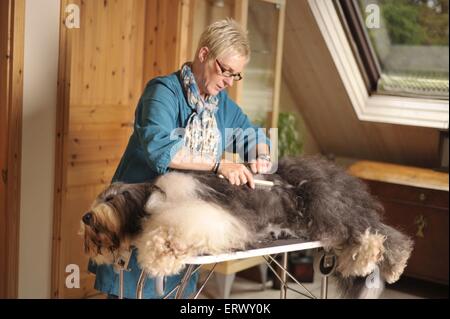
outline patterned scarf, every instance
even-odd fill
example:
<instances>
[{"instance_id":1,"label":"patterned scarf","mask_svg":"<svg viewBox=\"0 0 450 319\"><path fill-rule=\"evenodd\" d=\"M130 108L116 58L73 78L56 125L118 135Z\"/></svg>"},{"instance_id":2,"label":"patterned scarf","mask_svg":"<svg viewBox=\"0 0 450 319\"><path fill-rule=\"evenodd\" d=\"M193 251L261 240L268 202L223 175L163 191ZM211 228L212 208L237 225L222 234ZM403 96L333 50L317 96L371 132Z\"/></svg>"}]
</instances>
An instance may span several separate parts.
<instances>
[{"instance_id":1,"label":"patterned scarf","mask_svg":"<svg viewBox=\"0 0 450 319\"><path fill-rule=\"evenodd\" d=\"M214 161L217 159L220 137L220 133L217 127L216 119L214 115L218 108L218 98L215 96L209 96L205 99L201 96L189 63L185 63L181 70L181 79L188 103L193 110L193 112L189 118L186 126L184 138L184 145L196 158L199 156L203 159Z\"/></svg>"}]
</instances>

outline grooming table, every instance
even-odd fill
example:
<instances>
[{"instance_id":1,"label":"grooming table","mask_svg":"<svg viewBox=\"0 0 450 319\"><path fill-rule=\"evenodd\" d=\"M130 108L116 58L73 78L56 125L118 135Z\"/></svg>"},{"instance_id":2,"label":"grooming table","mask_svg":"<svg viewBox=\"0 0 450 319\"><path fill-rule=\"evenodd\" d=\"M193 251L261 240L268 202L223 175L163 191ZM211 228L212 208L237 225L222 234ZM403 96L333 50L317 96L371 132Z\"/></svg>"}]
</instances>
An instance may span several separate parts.
<instances>
[{"instance_id":1,"label":"grooming table","mask_svg":"<svg viewBox=\"0 0 450 319\"><path fill-rule=\"evenodd\" d=\"M208 255L189 258L186 263L187 269L180 283L162 298L166 299L174 293L176 299L182 298L183 294L191 276L200 269L202 265L213 264L204 282L198 290L193 298L196 299L203 289L213 273L216 265L221 262L260 256L264 259L269 268L281 282L280 298L285 300L288 289L312 299L316 298L309 290L300 283L287 271L288 253L298 251L313 249L322 247L320 241L310 241L295 239L279 240L271 242L262 243L249 250L235 252L217 255ZM334 270L336 263L336 256L324 252L314 264L316 270L322 275L321 288L321 298L326 300L328 291L328 277ZM137 283L136 294L136 298L141 300L145 282L148 276L143 270ZM289 276L294 282L302 287L309 295L302 293L288 285L287 276ZM164 278L159 276L156 280L156 289L162 296L164 289ZM280 264L272 255L278 255L281 254L282 259ZM279 267L281 271L280 276L274 268L272 263Z\"/></svg>"}]
</instances>

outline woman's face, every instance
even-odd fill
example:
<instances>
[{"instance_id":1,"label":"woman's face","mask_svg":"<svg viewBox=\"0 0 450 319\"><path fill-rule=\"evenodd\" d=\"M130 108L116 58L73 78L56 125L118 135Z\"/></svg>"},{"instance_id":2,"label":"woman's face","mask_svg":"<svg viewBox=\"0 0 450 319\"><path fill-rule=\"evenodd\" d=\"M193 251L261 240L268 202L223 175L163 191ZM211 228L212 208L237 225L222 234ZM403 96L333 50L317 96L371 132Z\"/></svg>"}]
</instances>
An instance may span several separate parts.
<instances>
[{"instance_id":1,"label":"woman's face","mask_svg":"<svg viewBox=\"0 0 450 319\"><path fill-rule=\"evenodd\" d=\"M206 53L202 62L202 57L200 55L200 62L201 60L203 66L200 71L202 73L199 77L200 83L198 83L201 95L210 95L215 96L221 91L233 85L234 77L228 75L234 75L238 78L237 74L242 72L247 62L246 58L232 51L223 55L222 55L215 59L207 59L207 48L201 48L206 49ZM200 54L202 54L202 50L200 50Z\"/></svg>"}]
</instances>

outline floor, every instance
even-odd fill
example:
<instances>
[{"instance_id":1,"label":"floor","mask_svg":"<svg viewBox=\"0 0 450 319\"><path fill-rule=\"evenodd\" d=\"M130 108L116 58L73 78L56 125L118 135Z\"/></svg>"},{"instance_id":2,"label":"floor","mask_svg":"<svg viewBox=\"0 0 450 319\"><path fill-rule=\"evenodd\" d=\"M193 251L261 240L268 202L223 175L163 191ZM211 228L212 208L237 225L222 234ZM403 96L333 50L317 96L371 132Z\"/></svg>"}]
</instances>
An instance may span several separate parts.
<instances>
[{"instance_id":1,"label":"floor","mask_svg":"<svg viewBox=\"0 0 450 319\"><path fill-rule=\"evenodd\" d=\"M448 286L439 285L408 278L404 278L395 284L387 286L384 290L380 298L383 299L413 299L436 298L448 298ZM230 299L273 299L280 298L280 290L276 289L272 289L272 280L268 281L264 290L262 288L262 284L257 282L242 278L237 276L233 284L231 292ZM214 279L212 277L199 298L206 299L216 298L220 295ZM320 297L321 285L321 280L319 275L315 274L313 283L304 283L305 287L316 297ZM337 298L337 292L334 284L330 279L328 297L332 299ZM286 298L293 299L305 299L305 297L289 290ZM292 283L292 287L303 292L304 290Z\"/></svg>"},{"instance_id":2,"label":"floor","mask_svg":"<svg viewBox=\"0 0 450 319\"><path fill-rule=\"evenodd\" d=\"M404 277L394 284L386 286L380 298L381 299L449 299L448 286L431 283L411 278ZM243 278L238 275L234 281L231 290L230 299L276 299L280 298L280 290L272 288L274 282L270 279L267 281L264 290L261 283L256 281ZM198 298L201 299L216 299L221 297L220 293L214 277L211 278ZM320 298L321 286L321 278L319 274L315 273L313 283L302 283L315 297ZM330 277L328 294L328 298L333 299L337 298L336 286ZM305 299L307 298L294 292L288 290L287 299ZM290 286L306 294L305 290L291 282ZM201 284L206 276L206 273L201 273L199 284ZM94 299L106 297L102 293L91 297Z\"/></svg>"}]
</instances>

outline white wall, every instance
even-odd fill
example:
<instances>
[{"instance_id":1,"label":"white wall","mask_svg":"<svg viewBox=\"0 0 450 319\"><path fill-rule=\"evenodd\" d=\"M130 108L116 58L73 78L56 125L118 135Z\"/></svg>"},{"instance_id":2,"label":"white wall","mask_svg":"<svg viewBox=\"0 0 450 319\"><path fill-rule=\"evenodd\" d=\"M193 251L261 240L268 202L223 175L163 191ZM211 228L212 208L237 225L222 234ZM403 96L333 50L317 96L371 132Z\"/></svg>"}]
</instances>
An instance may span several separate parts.
<instances>
[{"instance_id":1,"label":"white wall","mask_svg":"<svg viewBox=\"0 0 450 319\"><path fill-rule=\"evenodd\" d=\"M58 51L59 47L59 18L60 0L26 0L25 13L24 81L22 141L21 204L20 227L19 292L19 298L50 298L51 249L53 208L54 154L57 90Z\"/></svg>"}]
</instances>

